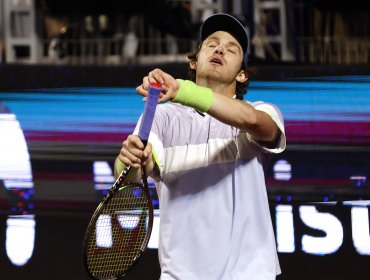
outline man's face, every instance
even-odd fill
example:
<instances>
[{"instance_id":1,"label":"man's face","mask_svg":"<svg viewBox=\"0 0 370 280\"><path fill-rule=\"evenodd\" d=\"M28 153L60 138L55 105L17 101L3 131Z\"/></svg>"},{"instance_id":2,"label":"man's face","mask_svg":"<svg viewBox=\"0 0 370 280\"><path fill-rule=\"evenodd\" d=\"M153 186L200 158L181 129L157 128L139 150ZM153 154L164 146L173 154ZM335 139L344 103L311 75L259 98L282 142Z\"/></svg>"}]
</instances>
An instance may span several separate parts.
<instances>
[{"instance_id":1,"label":"man's face","mask_svg":"<svg viewBox=\"0 0 370 280\"><path fill-rule=\"evenodd\" d=\"M222 31L217 31L209 36L204 41L198 55L197 61L195 65L197 81L199 79L216 80L227 84L235 82L237 76L240 72L243 58L243 52L241 47L237 40L229 33Z\"/></svg>"}]
</instances>

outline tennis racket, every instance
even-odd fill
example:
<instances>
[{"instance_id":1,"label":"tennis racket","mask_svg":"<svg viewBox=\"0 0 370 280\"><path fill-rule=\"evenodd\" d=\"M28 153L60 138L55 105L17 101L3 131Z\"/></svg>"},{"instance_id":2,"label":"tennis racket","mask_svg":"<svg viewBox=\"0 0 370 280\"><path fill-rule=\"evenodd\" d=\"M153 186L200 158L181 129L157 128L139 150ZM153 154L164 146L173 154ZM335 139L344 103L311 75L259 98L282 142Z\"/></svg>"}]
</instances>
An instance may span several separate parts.
<instances>
[{"instance_id":1,"label":"tennis racket","mask_svg":"<svg viewBox=\"0 0 370 280\"><path fill-rule=\"evenodd\" d=\"M127 166L122 172L95 211L88 225L85 235L83 245L83 266L88 275L93 279L101 280L110 279L118 279L126 275L135 265L146 248L150 238L153 221L153 207L151 197L149 192L145 168L142 168L142 183L132 183L124 184L124 180L132 167ZM147 100L145 105L141 123L138 135L146 146L148 139L160 92L161 92L161 85L156 83L150 83Z\"/></svg>"}]
</instances>

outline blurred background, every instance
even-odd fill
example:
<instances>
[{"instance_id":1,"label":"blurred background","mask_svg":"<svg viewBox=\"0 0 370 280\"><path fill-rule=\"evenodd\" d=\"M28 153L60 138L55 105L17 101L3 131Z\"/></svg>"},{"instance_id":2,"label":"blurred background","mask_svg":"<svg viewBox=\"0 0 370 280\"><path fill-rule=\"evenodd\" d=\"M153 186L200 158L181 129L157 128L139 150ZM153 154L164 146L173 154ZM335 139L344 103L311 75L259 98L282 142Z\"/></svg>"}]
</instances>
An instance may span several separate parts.
<instances>
[{"instance_id":1,"label":"blurred background","mask_svg":"<svg viewBox=\"0 0 370 280\"><path fill-rule=\"evenodd\" d=\"M133 130L143 108L143 101L135 93L135 88L150 70L159 67L178 78L187 78L188 72L186 54L197 46L200 25L209 15L219 12L229 13L239 18L247 30L250 38L249 59L250 83L245 99L251 101L263 100L277 104L284 115L287 138L286 152L266 159L266 183L282 272L278 279L370 279L370 187L368 182L370 166L370 39L369 2L354 0L200 0L196 1L138 0L134 1L104 0L0 0L0 274L0 279L88 279L82 267L82 243L85 230L94 209L113 183L113 163L123 141ZM160 212L154 183L150 182L151 192L156 211L153 234L147 250L138 265L126 279L158 279L160 274L157 253Z\"/></svg>"}]
</instances>

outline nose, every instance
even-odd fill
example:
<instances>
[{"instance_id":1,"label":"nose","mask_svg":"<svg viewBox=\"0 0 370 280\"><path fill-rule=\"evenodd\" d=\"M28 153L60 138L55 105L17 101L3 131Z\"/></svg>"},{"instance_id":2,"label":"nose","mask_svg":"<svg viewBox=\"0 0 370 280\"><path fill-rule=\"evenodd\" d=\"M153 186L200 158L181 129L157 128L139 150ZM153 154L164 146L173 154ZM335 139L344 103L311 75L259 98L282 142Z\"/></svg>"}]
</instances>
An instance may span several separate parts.
<instances>
[{"instance_id":1,"label":"nose","mask_svg":"<svg viewBox=\"0 0 370 280\"><path fill-rule=\"evenodd\" d=\"M224 55L225 51L223 46L220 44L217 46L216 47L214 51L214 53L221 55Z\"/></svg>"}]
</instances>

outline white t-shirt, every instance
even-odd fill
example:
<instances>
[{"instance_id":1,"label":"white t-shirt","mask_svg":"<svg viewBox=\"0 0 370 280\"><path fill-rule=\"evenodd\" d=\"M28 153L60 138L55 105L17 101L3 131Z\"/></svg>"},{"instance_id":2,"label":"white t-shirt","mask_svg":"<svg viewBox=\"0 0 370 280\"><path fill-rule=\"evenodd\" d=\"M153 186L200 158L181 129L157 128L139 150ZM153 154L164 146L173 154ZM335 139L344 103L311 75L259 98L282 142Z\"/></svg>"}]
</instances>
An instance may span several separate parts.
<instances>
[{"instance_id":1,"label":"white t-shirt","mask_svg":"<svg viewBox=\"0 0 370 280\"><path fill-rule=\"evenodd\" d=\"M275 279L280 272L265 183L262 159L264 153L279 153L285 149L286 142L282 115L275 105L258 102L252 104L256 109L267 112L277 124L281 131L280 139L273 148L263 147L257 143L245 132L225 124L206 114L201 114L192 108L172 103L158 105L149 139L153 146L160 169L158 176L157 190L160 204L160 223L159 256L161 268L161 280L177 279L182 280L216 280Z\"/></svg>"}]
</instances>

